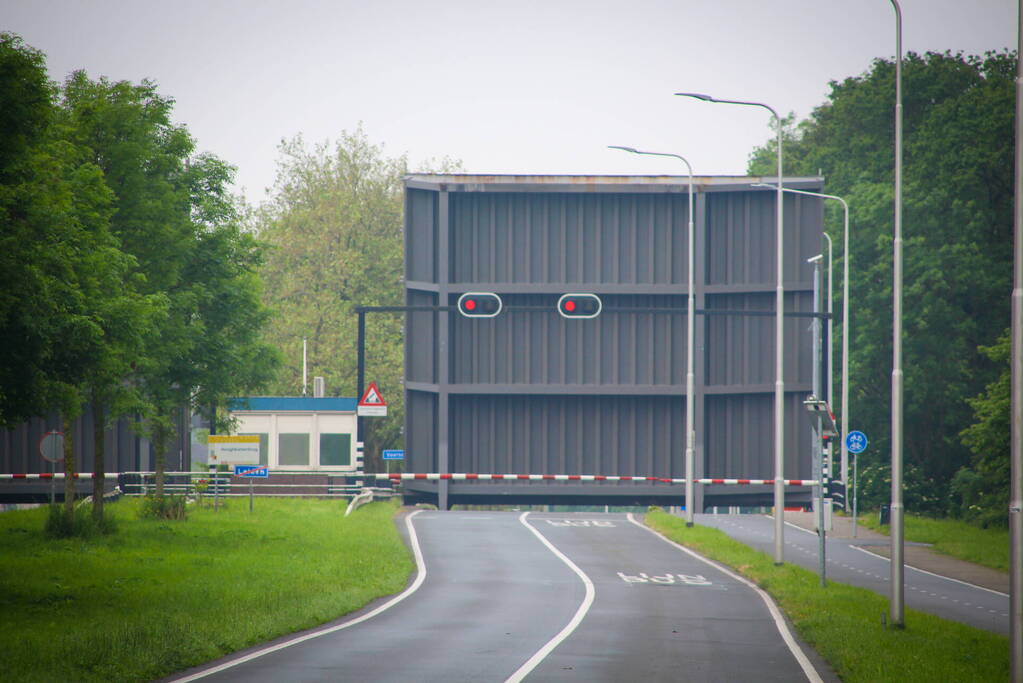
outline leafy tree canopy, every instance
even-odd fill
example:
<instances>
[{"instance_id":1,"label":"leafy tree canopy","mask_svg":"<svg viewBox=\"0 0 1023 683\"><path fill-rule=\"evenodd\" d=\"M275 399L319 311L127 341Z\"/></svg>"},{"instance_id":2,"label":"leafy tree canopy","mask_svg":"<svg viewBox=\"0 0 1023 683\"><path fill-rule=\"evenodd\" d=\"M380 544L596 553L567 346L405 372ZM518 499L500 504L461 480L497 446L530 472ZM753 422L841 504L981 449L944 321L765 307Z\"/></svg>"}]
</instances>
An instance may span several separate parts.
<instances>
[{"instance_id":1,"label":"leafy tree canopy","mask_svg":"<svg viewBox=\"0 0 1023 683\"><path fill-rule=\"evenodd\" d=\"M266 284L265 301L274 311L273 323L265 328L265 339L283 352L286 361L271 391L284 395L296 395L302 392L302 340L307 339L310 376L324 376L329 396L356 395L357 306L400 305L403 299L403 177L407 172L406 157L387 157L382 147L372 144L360 127L353 132L343 132L337 140L309 147L300 136L281 142L276 184L268 201L249 218L260 238L270 245L262 274ZM383 448L400 447L403 442L403 316L392 312L366 315L366 381L377 381L388 403L388 417L367 420L366 455L370 464ZM458 167L458 163L445 158L434 165L449 171Z\"/></svg>"},{"instance_id":2,"label":"leafy tree canopy","mask_svg":"<svg viewBox=\"0 0 1023 683\"><path fill-rule=\"evenodd\" d=\"M982 57L948 53L908 54L903 61L904 121L904 184L903 191L904 283L905 461L923 482L906 499L909 510L945 513L953 475L972 460L959 435L974 419L967 399L980 393L997 371L980 347L992 345L1008 323L1011 282L1013 148L1015 53L990 53ZM784 131L785 175L825 175L827 192L844 197L850 205L851 378L850 427L868 432L872 445L860 467L884 469L890 453L890 379L892 363L892 253L894 138L894 63L878 59L866 74L832 83L828 101L815 109L809 118ZM752 174L775 174L775 144L772 140L751 155L749 169ZM836 246L841 244L841 220L832 220ZM879 487L873 505L888 500L883 487Z\"/></svg>"},{"instance_id":3,"label":"leafy tree canopy","mask_svg":"<svg viewBox=\"0 0 1023 683\"><path fill-rule=\"evenodd\" d=\"M269 380L276 368L277 352L258 338L267 319L258 274L264 247L243 228L237 201L227 192L235 169L210 154L198 154L186 128L172 121L173 100L159 93L153 83L113 82L74 71L59 89L46 79L44 56L11 34L0 33L0 122L6 127L0 150L0 326L5 343L0 360L0 421L8 425L58 408L68 426L87 400L95 403L97 452L102 454L103 413L145 412L160 468L171 416L180 408L222 404L227 396L254 390ZM66 467L74 468L70 438L65 441Z\"/></svg>"},{"instance_id":4,"label":"leafy tree canopy","mask_svg":"<svg viewBox=\"0 0 1023 683\"><path fill-rule=\"evenodd\" d=\"M356 395L356 305L400 305L402 301L403 221L402 177L406 171L406 158L387 158L381 148L370 143L361 128L352 133L343 132L334 144L325 143L309 148L300 136L281 142L277 176L271 199L251 218L260 237L271 245L262 273L266 283L265 301L275 311L274 324L265 329L265 339L283 351L287 360L272 391L284 395L296 395L302 392L302 340L307 339L310 374L324 377L329 395ZM389 404L388 417L371 424L367 454L400 444L403 409L403 319L394 313L367 316L367 381L376 380Z\"/></svg>"}]
</instances>

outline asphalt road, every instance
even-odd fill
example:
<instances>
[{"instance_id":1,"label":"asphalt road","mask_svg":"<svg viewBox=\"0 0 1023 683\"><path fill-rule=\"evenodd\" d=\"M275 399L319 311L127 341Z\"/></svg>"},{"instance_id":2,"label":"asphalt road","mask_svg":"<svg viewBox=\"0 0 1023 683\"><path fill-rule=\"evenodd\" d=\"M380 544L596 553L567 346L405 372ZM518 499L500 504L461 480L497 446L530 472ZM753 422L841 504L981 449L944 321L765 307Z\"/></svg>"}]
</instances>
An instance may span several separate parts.
<instances>
[{"instance_id":1,"label":"asphalt road","mask_svg":"<svg viewBox=\"0 0 1023 683\"><path fill-rule=\"evenodd\" d=\"M1009 635L1009 596L1001 593L922 571L906 565L904 598L908 607L1005 635ZM864 587L886 596L890 595L890 564L888 559L871 553L871 541L826 538L826 577L831 580ZM737 540L774 555L774 519L763 515L698 515L695 523L721 529ZM818 539L817 534L786 523L784 554L786 560L815 571L819 570Z\"/></svg>"},{"instance_id":2,"label":"asphalt road","mask_svg":"<svg viewBox=\"0 0 1023 683\"><path fill-rule=\"evenodd\" d=\"M360 616L242 653L187 673L178 680L257 681L516 681L520 680L651 681L775 681L834 680L830 672L816 673L817 655L797 644L754 587L678 548L622 515L577 514L573 515L429 511L416 514L408 523L411 545L420 547L425 571L401 597Z\"/></svg>"},{"instance_id":3,"label":"asphalt road","mask_svg":"<svg viewBox=\"0 0 1023 683\"><path fill-rule=\"evenodd\" d=\"M743 681L805 681L808 677L781 637L769 609L757 592L734 575L727 574L620 516L530 514L529 521L580 568L595 583L596 599L586 618L569 639L551 653L532 673L537 681Z\"/></svg>"}]
</instances>

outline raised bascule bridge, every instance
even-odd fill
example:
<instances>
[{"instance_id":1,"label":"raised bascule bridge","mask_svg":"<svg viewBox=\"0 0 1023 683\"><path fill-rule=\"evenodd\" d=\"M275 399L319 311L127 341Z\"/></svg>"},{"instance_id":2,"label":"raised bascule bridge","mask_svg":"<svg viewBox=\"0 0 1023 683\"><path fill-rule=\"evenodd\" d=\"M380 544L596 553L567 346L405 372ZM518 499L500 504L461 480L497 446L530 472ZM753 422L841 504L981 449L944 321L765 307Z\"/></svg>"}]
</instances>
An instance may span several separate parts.
<instances>
[{"instance_id":1,"label":"raised bascule bridge","mask_svg":"<svg viewBox=\"0 0 1023 683\"><path fill-rule=\"evenodd\" d=\"M406 472L435 475L406 478L407 500L436 502L443 510L454 504L684 504L687 345L689 184L679 176L506 176L416 174L405 179L406 399ZM696 479L725 481L703 484L694 490L694 510L716 505L771 506L774 464L775 318L775 191L753 186L776 178L715 176L694 178L694 457ZM791 480L813 479L811 421L803 403L812 388L813 265L806 260L820 253L824 209L817 197L785 194L784 218L784 478ZM786 506L809 503L810 486L788 482ZM785 188L821 191L822 178L785 178ZM565 311L566 294L575 295L579 309Z\"/></svg>"}]
</instances>

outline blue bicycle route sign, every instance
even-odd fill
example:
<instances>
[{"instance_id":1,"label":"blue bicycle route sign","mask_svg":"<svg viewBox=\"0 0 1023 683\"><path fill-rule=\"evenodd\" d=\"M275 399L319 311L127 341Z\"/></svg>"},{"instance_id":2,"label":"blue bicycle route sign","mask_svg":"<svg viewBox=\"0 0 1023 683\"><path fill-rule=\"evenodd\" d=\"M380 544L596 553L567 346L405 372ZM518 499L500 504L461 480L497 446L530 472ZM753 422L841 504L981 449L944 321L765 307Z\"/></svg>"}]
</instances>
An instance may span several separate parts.
<instances>
[{"instance_id":1,"label":"blue bicycle route sign","mask_svg":"<svg viewBox=\"0 0 1023 683\"><path fill-rule=\"evenodd\" d=\"M868 440L866 435L860 431L852 431L847 434L845 444L849 452L856 454L858 454L866 450L868 445Z\"/></svg>"}]
</instances>

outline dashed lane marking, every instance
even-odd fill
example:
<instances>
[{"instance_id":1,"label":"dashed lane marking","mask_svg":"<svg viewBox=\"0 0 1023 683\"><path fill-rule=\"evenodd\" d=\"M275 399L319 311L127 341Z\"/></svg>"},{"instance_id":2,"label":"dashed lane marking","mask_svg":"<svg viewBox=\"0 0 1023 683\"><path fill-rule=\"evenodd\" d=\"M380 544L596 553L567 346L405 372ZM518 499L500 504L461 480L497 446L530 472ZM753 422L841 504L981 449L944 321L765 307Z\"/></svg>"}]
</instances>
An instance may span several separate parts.
<instances>
[{"instance_id":1,"label":"dashed lane marking","mask_svg":"<svg viewBox=\"0 0 1023 683\"><path fill-rule=\"evenodd\" d=\"M1010 597L1008 594L982 586L921 569L908 564L904 565L911 570L977 589L998 595L1006 598ZM890 559L861 547L849 545L850 549L851 548L878 558L890 563Z\"/></svg>"}]
</instances>

